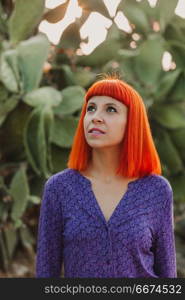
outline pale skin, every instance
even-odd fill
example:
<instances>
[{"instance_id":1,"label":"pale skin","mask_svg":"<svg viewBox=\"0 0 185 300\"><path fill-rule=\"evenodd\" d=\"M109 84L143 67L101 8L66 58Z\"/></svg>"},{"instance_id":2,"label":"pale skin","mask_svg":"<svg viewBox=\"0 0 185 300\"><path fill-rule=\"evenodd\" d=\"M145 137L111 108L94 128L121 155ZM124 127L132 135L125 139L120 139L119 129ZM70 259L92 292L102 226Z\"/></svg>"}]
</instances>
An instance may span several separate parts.
<instances>
[{"instance_id":1,"label":"pale skin","mask_svg":"<svg viewBox=\"0 0 185 300\"><path fill-rule=\"evenodd\" d=\"M125 128L127 123L127 107L119 101L111 97L103 96L95 96L90 98L87 105L86 113L84 119L84 130L86 141L92 149L92 159L87 169L81 173L91 181L94 194L104 216L107 222L109 220L119 202L127 190L129 182L134 180L137 178L127 178L116 174L116 170L119 165L119 160L121 148L121 143L124 137ZM94 127L99 128L106 133L96 136L87 132Z\"/></svg>"}]
</instances>

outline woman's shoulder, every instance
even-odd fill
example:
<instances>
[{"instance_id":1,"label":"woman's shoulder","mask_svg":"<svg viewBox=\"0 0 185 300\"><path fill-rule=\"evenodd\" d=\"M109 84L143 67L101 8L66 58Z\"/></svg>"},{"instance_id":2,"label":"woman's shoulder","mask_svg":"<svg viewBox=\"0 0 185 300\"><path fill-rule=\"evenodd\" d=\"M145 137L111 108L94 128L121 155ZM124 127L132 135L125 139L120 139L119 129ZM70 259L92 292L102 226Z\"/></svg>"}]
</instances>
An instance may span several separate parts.
<instances>
[{"instance_id":1,"label":"woman's shoulder","mask_svg":"<svg viewBox=\"0 0 185 300\"><path fill-rule=\"evenodd\" d=\"M172 205L173 201L173 191L170 183L168 179L162 175L152 174L148 176L147 175L146 180L149 186L149 190L148 191L151 198L152 200L154 197L156 206L157 208L159 203L160 207L162 204L162 207L168 204L168 205Z\"/></svg>"},{"instance_id":2,"label":"woman's shoulder","mask_svg":"<svg viewBox=\"0 0 185 300\"><path fill-rule=\"evenodd\" d=\"M168 179L162 175L155 174L151 174L147 176L149 183L156 188L161 189L163 189L167 191L169 190L170 192L172 189L171 185Z\"/></svg>"},{"instance_id":3,"label":"woman's shoulder","mask_svg":"<svg viewBox=\"0 0 185 300\"><path fill-rule=\"evenodd\" d=\"M66 168L61 171L54 174L47 179L46 184L47 185L52 185L56 186L66 183L64 184L71 183L72 179L72 175L73 175L75 170L70 168Z\"/></svg>"}]
</instances>

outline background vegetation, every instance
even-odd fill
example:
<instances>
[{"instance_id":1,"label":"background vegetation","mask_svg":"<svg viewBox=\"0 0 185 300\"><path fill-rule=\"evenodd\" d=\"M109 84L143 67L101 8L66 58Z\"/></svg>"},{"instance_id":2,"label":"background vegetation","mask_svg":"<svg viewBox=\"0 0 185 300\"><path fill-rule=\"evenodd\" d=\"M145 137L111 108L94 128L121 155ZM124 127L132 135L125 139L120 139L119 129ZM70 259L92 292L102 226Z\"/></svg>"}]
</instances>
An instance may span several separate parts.
<instances>
[{"instance_id":1,"label":"background vegetation","mask_svg":"<svg viewBox=\"0 0 185 300\"><path fill-rule=\"evenodd\" d=\"M155 8L150 7L147 0L139 2L132 0L121 1L117 10L123 11L130 22L133 32L127 33L118 29L115 23L110 27L106 41L99 46L88 56L78 56L76 52L81 41L79 30L92 11L96 11L113 20L109 14L102 0L77 0L83 7L82 17L68 27L65 31L60 42L57 46L52 45L44 34L38 32L38 24L44 18L54 23L61 19L65 14L69 1L52 10L45 9L43 0L29 0L1 1L0 6L0 261L1 277L27 277L34 276L34 265L39 211L43 184L50 175L66 168L66 163L81 110L85 91L96 79L96 73L115 71L119 70L122 74L122 78L135 87L142 96L146 105L154 138L162 163L163 174L170 182L174 192L175 224L178 276L185 278L185 145L185 23L183 19L173 13L178 1L158 0ZM161 60L165 50L172 54L175 68L167 72L162 69ZM134 39L134 33L140 38Z\"/></svg>"}]
</instances>

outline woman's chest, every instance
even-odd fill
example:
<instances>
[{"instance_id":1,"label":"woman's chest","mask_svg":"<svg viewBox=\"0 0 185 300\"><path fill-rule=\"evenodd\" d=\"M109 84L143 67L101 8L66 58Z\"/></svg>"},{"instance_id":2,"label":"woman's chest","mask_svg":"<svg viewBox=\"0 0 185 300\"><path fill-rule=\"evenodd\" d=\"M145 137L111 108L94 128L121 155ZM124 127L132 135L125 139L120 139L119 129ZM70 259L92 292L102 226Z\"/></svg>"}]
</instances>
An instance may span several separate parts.
<instances>
[{"instance_id":1,"label":"woman's chest","mask_svg":"<svg viewBox=\"0 0 185 300\"><path fill-rule=\"evenodd\" d=\"M70 209L65 212L64 217L64 226L63 230L64 240L67 243L72 243L76 242L82 245L94 245L92 241L94 240L95 244L108 243L110 236L113 243L117 243L119 241L125 248L133 247L133 245L145 248L145 246L151 246L153 238L153 231L150 220L150 212L145 209L143 211L142 207L130 207L122 202L115 210L110 218L110 211L109 209L108 214L109 221L105 223L103 217L98 208L94 203L88 207L85 205L81 205L77 202L74 206L70 207Z\"/></svg>"},{"instance_id":2,"label":"woman's chest","mask_svg":"<svg viewBox=\"0 0 185 300\"><path fill-rule=\"evenodd\" d=\"M124 196L127 191L128 187L127 188L127 183L123 182L122 183L118 182L119 183L110 184L106 184L92 183L91 190L92 188L92 193L94 194L94 198L97 203L98 206L106 221L108 222L111 217L121 201L124 197Z\"/></svg>"},{"instance_id":3,"label":"woman's chest","mask_svg":"<svg viewBox=\"0 0 185 300\"><path fill-rule=\"evenodd\" d=\"M63 226L65 239L69 241L75 239L80 240L84 239L86 240L94 238L96 237L94 235L102 236L103 232L106 236L108 227L117 237L121 234L121 237L127 240L128 235L134 239L137 239L146 234L148 237L149 229L152 224L151 220L153 220L153 207L151 206L151 202L144 198L146 193L138 192L138 189L134 189L132 185L129 187L123 184L111 186L93 185L86 185L84 184L77 188L73 185L67 190L66 188L66 196L62 206L63 214Z\"/></svg>"}]
</instances>

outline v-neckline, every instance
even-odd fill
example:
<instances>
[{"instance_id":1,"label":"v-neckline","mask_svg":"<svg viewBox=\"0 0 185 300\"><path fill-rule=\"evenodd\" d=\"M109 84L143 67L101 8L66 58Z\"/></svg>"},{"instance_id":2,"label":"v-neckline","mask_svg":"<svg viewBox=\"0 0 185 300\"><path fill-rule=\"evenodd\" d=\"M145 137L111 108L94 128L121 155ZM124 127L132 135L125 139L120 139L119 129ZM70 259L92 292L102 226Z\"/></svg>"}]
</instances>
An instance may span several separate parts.
<instances>
[{"instance_id":1,"label":"v-neckline","mask_svg":"<svg viewBox=\"0 0 185 300\"><path fill-rule=\"evenodd\" d=\"M86 177L79 172L80 171L75 170L79 175L82 178L88 183L90 195L91 195L98 210L106 225L109 226L114 216L118 210L123 201L126 199L128 194L130 190L132 185L133 185L137 182L143 178L138 178L135 180L128 182L126 191L124 193L116 206L108 220L109 221L107 221L101 208L99 204L92 188L92 182Z\"/></svg>"}]
</instances>

